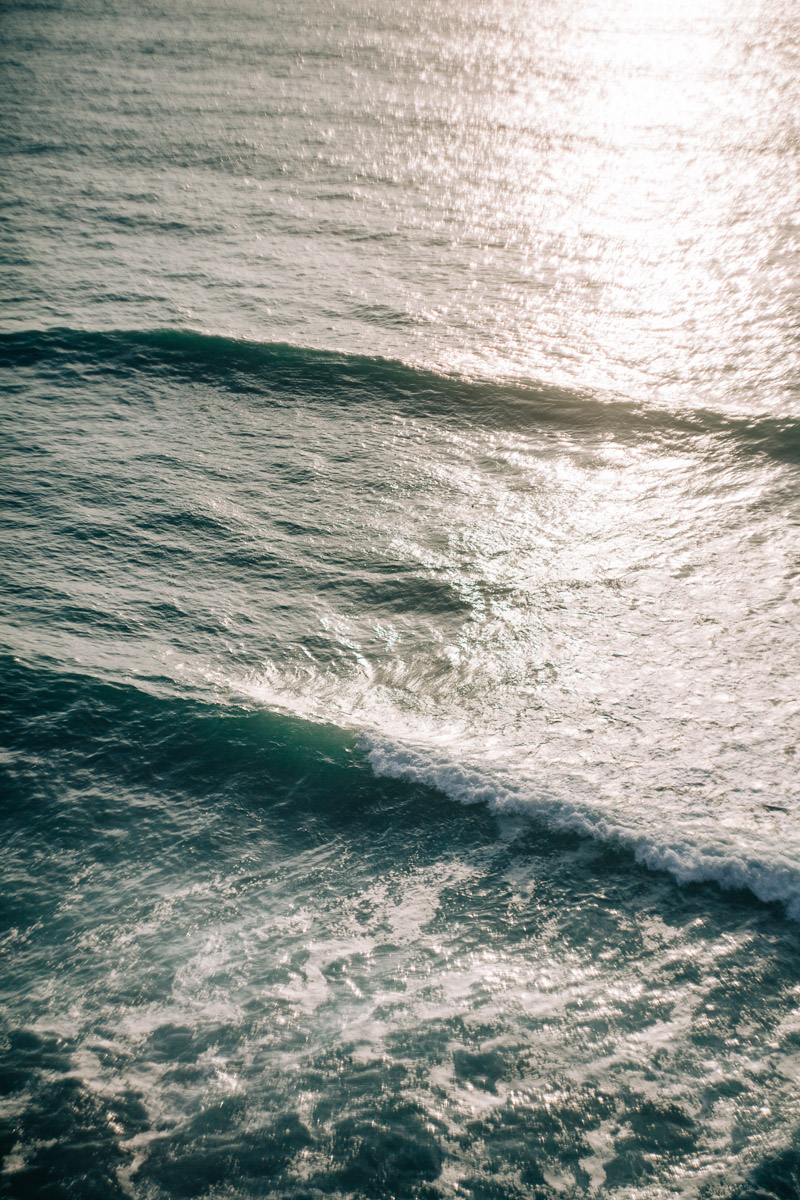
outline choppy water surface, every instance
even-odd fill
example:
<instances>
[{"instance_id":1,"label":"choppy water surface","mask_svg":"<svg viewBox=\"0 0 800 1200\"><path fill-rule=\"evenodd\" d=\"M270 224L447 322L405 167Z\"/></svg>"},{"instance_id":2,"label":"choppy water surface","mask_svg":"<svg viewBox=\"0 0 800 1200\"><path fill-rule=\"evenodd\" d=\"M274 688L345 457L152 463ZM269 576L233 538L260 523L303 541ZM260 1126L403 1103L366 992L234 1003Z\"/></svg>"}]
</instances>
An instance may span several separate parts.
<instances>
[{"instance_id":1,"label":"choppy water surface","mask_svg":"<svg viewBox=\"0 0 800 1200\"><path fill-rule=\"evenodd\" d=\"M457 5L7 5L3 11L4 184L1 360L3 953L0 1130L3 1191L12 1197L598 1197L784 1200L800 1196L800 831L797 780L799 439L798 406L798 17L792 5L535 4L473 1Z\"/></svg>"}]
</instances>

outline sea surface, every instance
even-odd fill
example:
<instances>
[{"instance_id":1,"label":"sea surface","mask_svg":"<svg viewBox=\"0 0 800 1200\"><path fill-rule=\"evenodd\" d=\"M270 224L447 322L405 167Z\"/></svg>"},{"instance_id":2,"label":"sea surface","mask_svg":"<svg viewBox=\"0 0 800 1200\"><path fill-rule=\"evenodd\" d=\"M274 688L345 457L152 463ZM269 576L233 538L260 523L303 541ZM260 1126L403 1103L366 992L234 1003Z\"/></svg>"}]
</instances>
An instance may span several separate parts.
<instances>
[{"instance_id":1,"label":"sea surface","mask_svg":"<svg viewBox=\"0 0 800 1200\"><path fill-rule=\"evenodd\" d=\"M798 1200L800 1186L800 7L791 0L1 0L0 439L0 1157L0 1193L11 1200L584 1200Z\"/></svg>"}]
</instances>

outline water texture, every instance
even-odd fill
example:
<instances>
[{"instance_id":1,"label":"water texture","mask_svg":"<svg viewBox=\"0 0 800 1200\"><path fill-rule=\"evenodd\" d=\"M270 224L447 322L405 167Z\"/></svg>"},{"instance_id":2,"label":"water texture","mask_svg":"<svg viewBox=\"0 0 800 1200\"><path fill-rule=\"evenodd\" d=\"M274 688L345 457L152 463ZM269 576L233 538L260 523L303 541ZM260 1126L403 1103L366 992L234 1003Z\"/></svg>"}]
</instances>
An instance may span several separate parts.
<instances>
[{"instance_id":1,"label":"water texture","mask_svg":"<svg viewBox=\"0 0 800 1200\"><path fill-rule=\"evenodd\" d=\"M447 3L21 3L0 11L3 156L0 299L0 782L2 891L0 1002L0 1193L13 1197L555 1200L796 1200L800 1195L800 811L797 788L800 265L800 18L791 3L707 5L476 0Z\"/></svg>"}]
</instances>

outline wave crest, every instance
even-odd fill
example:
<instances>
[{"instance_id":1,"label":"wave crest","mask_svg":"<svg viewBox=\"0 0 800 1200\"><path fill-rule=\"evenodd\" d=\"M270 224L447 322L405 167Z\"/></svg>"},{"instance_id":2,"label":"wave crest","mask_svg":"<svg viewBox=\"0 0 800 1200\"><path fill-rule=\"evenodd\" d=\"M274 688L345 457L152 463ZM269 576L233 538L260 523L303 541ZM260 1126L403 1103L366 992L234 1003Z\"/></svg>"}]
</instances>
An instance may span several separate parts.
<instances>
[{"instance_id":1,"label":"wave crest","mask_svg":"<svg viewBox=\"0 0 800 1200\"><path fill-rule=\"evenodd\" d=\"M782 461L800 462L800 422L789 417L727 415L707 409L677 411L567 390L538 381L510 382L451 375L401 361L279 343L261 343L183 329L88 331L61 328L0 333L0 366L57 371L77 371L84 382L93 374L167 373L192 380L201 380L237 393L276 401L353 405L376 405L409 416L468 420L494 428L521 430L545 427L587 435L628 439L649 438L664 441L723 437L737 443L742 452L763 453Z\"/></svg>"}]
</instances>

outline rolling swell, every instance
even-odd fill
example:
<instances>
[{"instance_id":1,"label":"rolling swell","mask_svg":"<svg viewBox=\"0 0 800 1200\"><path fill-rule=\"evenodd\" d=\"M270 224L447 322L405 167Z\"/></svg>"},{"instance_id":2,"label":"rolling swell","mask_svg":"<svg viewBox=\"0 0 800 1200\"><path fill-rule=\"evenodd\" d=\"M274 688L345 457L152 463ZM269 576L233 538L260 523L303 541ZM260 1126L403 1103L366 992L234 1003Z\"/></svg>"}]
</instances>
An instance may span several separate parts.
<instances>
[{"instance_id":1,"label":"rolling swell","mask_svg":"<svg viewBox=\"0 0 800 1200\"><path fill-rule=\"evenodd\" d=\"M280 403L302 402L344 406L373 405L410 417L468 421L491 428L525 431L536 428L597 438L650 439L666 443L723 439L743 454L757 453L788 463L800 463L800 422L790 417L728 415L705 408L672 410L530 382L492 381L442 373L396 360L308 348L282 343L261 343L179 329L88 331L61 329L0 333L0 368L33 368L65 383L85 384L93 376L167 375L223 388L232 393Z\"/></svg>"},{"instance_id":2,"label":"rolling swell","mask_svg":"<svg viewBox=\"0 0 800 1200\"><path fill-rule=\"evenodd\" d=\"M401 821L407 831L429 825L432 811L449 802L483 811L487 817L514 815L526 818L555 849L563 838L588 838L616 853L617 870L634 861L650 870L668 873L681 884L716 884L725 890L746 891L763 902L781 904L790 919L800 920L800 871L789 860L766 862L723 846L704 847L662 839L650 832L627 828L590 804L551 796L545 784L538 788L459 764L441 755L376 736L243 704L216 702L170 693L161 695L126 683L116 683L25 665L6 655L0 661L5 693L0 711L0 737L5 750L3 811L26 837L35 828L51 837L60 830L67 839L90 835L95 813L78 805L66 821L59 797L64 788L94 787L144 789L169 803L173 797L189 797L192 803L245 805L255 811L287 806L293 814L340 830L358 826L360 834Z\"/></svg>"}]
</instances>

